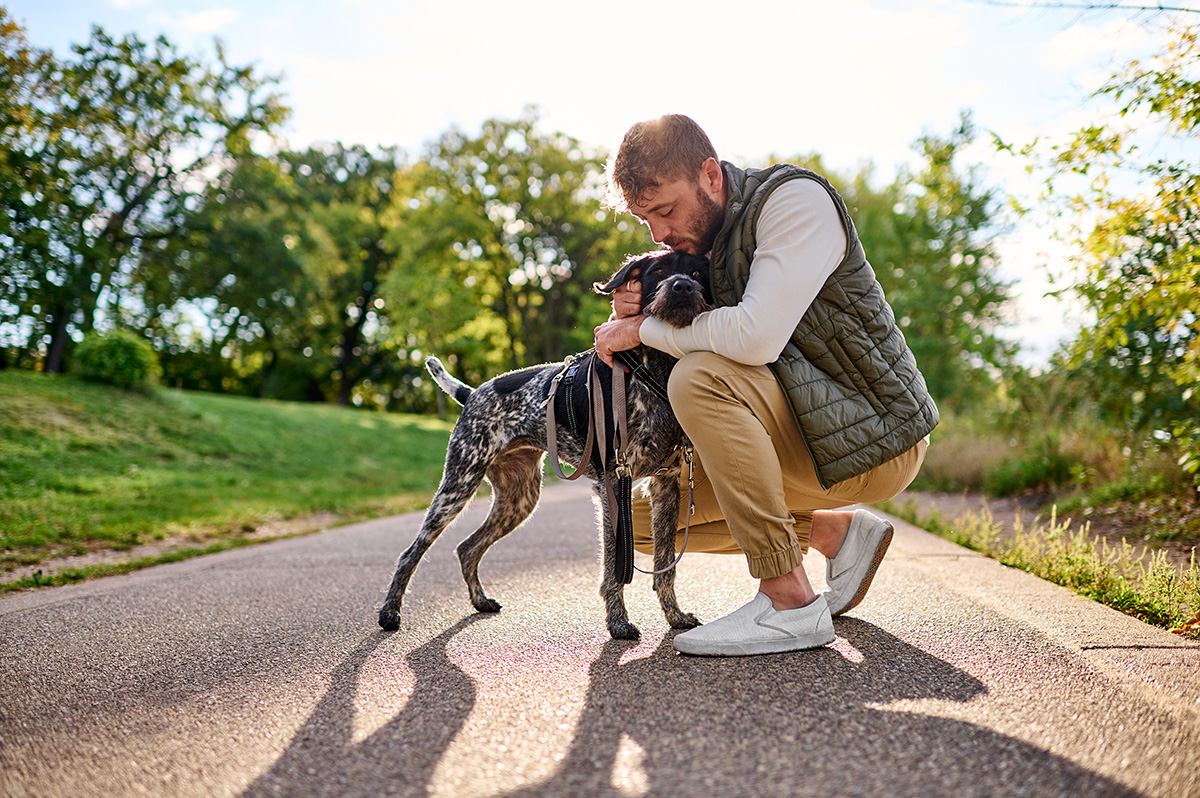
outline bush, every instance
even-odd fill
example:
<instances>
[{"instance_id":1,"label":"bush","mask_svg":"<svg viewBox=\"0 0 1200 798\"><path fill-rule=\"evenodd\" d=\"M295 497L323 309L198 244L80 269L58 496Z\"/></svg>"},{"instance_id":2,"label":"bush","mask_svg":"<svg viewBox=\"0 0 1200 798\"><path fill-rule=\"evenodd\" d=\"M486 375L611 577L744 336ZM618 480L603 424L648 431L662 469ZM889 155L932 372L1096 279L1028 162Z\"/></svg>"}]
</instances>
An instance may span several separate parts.
<instances>
[{"instance_id":1,"label":"bush","mask_svg":"<svg viewBox=\"0 0 1200 798\"><path fill-rule=\"evenodd\" d=\"M1008 458L985 476L984 489L987 494L993 496L1007 496L1031 490L1049 490L1069 484L1078 479L1074 460L1062 452L1060 441L1056 434L1048 434L1041 437L1015 457Z\"/></svg>"},{"instance_id":2,"label":"bush","mask_svg":"<svg viewBox=\"0 0 1200 798\"><path fill-rule=\"evenodd\" d=\"M148 342L127 330L114 330L102 335L90 332L74 351L78 370L85 379L115 386L120 388L146 390L152 387L161 373L156 354Z\"/></svg>"}]
</instances>

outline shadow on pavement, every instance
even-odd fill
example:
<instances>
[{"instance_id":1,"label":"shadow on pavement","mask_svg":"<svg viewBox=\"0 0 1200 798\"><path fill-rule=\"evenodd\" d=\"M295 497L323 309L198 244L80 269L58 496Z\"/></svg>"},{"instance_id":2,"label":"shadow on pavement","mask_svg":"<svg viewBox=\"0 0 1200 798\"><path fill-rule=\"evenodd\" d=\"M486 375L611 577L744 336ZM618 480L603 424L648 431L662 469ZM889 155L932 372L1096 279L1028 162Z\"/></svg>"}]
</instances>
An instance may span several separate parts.
<instances>
[{"instance_id":1,"label":"shadow on pavement","mask_svg":"<svg viewBox=\"0 0 1200 798\"><path fill-rule=\"evenodd\" d=\"M585 703L566 755L550 778L504 794L520 798L579 796L829 796L852 795L925 796L1017 795L1030 796L1138 796L1137 792L1045 750L984 727L954 719L877 707L896 701L930 699L963 704L986 692L983 682L868 623L854 619L840 619L835 646L799 654L738 658L694 658L675 655L668 635L650 656L621 663L629 643L608 641L591 667ZM470 616L407 656L418 682L404 710L363 742L351 744L354 693L358 671L387 635L375 635L363 643L334 674L334 684L285 753L244 795L425 795L438 762L470 715L477 694L473 680L446 657L447 641L482 616Z\"/></svg>"},{"instance_id":2,"label":"shadow on pavement","mask_svg":"<svg viewBox=\"0 0 1200 798\"><path fill-rule=\"evenodd\" d=\"M467 617L427 643L413 650L406 658L417 679L412 696L397 715L367 739L353 744L355 694L361 669L375 650L393 636L380 630L364 640L332 674L332 685L276 763L245 790L242 796L297 796L416 795L423 794L439 761L467 719L476 702L475 682L447 658L446 646L454 636L485 616L478 614Z\"/></svg>"}]
</instances>

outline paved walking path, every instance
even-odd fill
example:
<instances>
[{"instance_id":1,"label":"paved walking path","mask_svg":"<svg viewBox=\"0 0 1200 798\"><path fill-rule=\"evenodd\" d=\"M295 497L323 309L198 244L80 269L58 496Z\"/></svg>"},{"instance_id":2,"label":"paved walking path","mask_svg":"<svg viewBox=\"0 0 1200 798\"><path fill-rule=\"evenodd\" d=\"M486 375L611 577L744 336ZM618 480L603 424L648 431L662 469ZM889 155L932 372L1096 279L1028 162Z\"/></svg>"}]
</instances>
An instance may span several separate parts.
<instances>
[{"instance_id":1,"label":"paved walking path","mask_svg":"<svg viewBox=\"0 0 1200 798\"><path fill-rule=\"evenodd\" d=\"M374 619L396 556L414 537L420 514L381 520L74 586L0 598L0 792L4 796L369 796L1131 796L1200 796L1200 647L902 524L867 601L836 624L837 642L812 652L736 660L677 656L645 575L626 589L632 617L644 634L637 645L608 641L596 587L600 571L588 489L561 483L548 488L533 521L496 546L482 564L485 587L505 607L498 616L477 615L467 601L452 550L487 510L481 500L431 551L410 586L401 632L381 633ZM692 554L684 557L678 590L684 607L710 620L748 600L754 589L739 558ZM806 564L819 583L824 561L814 553Z\"/></svg>"}]
</instances>

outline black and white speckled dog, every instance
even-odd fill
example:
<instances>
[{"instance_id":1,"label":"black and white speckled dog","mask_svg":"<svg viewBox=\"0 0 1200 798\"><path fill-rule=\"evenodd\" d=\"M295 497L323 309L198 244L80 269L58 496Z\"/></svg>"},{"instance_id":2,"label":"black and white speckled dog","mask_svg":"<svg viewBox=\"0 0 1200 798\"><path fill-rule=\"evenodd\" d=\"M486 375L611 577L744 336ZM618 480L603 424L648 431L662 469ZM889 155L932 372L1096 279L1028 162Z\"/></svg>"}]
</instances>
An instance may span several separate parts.
<instances>
[{"instance_id":1,"label":"black and white speckled dog","mask_svg":"<svg viewBox=\"0 0 1200 798\"><path fill-rule=\"evenodd\" d=\"M501 605L486 596L478 578L479 563L490 546L523 523L534 510L540 498L543 460L547 450L547 402L555 375L573 366L587 367L577 360L528 368L496 377L474 390L449 375L436 358L428 358L427 367L438 384L464 407L449 442L443 478L414 543L400 556L391 586L379 613L379 625L386 630L397 630L404 591L420 558L472 498L485 477L493 488L492 506L484 523L456 548L472 604L480 612L498 612ZM700 621L679 609L674 590L674 570L669 567L675 557L676 522L679 514L682 432L668 404L648 383L634 376L627 386L628 432L626 456L633 479L649 477L654 547L655 590L671 628L694 628ZM637 272L641 278L643 311L674 326L686 326L711 303L708 260L684 253L663 251L630 258L606 285L595 287L599 293L610 293ZM614 639L637 639L640 631L628 620L621 583L615 578L616 545L606 493L600 481L600 461L594 450L582 465L600 500L604 571L600 590L606 609L608 630ZM571 391L555 393L558 455L573 464L584 460L585 430L562 421L580 415L569 406ZM644 345L631 353L659 386L665 386L675 359ZM595 367L606 383L612 370L596 358Z\"/></svg>"}]
</instances>

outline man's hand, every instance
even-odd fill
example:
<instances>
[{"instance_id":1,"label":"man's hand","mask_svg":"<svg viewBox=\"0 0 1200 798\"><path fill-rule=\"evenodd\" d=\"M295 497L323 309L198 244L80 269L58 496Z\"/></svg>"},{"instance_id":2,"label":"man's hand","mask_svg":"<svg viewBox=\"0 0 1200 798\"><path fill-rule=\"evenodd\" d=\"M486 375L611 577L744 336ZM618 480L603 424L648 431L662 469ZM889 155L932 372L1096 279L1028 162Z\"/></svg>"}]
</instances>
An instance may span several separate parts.
<instances>
[{"instance_id":1,"label":"man's hand","mask_svg":"<svg viewBox=\"0 0 1200 798\"><path fill-rule=\"evenodd\" d=\"M641 301L642 285L639 279L632 279L614 290L612 301L614 319L621 319L641 315Z\"/></svg>"},{"instance_id":2,"label":"man's hand","mask_svg":"<svg viewBox=\"0 0 1200 798\"><path fill-rule=\"evenodd\" d=\"M595 347L598 355L608 366L613 367L613 353L634 348L641 343L640 332L640 327L646 316L638 315L615 319L604 323L594 329L595 337ZM614 297L614 310L617 303Z\"/></svg>"}]
</instances>

